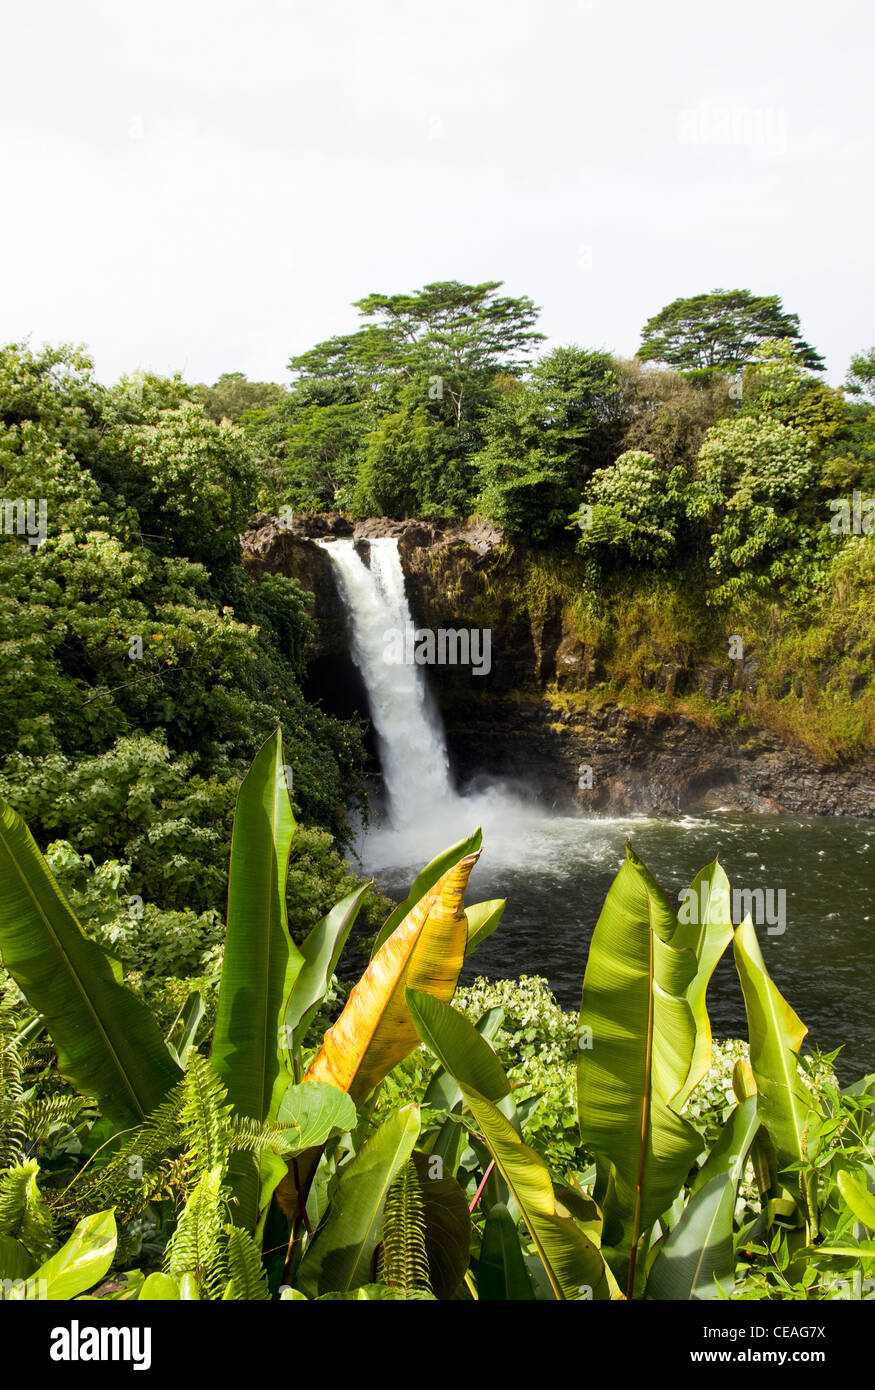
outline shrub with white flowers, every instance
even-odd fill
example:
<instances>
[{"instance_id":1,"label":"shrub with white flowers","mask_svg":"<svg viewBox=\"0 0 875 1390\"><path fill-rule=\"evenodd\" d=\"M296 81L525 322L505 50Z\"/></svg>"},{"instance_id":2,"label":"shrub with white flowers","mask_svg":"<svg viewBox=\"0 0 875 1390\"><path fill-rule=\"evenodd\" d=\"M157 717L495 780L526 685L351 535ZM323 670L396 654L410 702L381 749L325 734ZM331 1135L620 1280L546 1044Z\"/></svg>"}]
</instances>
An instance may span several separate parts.
<instances>
[{"instance_id":1,"label":"shrub with white flowers","mask_svg":"<svg viewBox=\"0 0 875 1390\"><path fill-rule=\"evenodd\" d=\"M619 552L626 558L659 566L667 563L674 552L678 527L684 515L685 471L679 467L669 470L660 467L652 453L633 449L623 454L612 464L596 472L587 485L579 522L581 529L579 548Z\"/></svg>"},{"instance_id":2,"label":"shrub with white flowers","mask_svg":"<svg viewBox=\"0 0 875 1390\"><path fill-rule=\"evenodd\" d=\"M699 453L697 478L689 493L689 517L703 520L711 527L711 566L721 581L717 596L727 599L741 588L767 588L792 574L803 537L798 508L816 482L816 466L812 458L812 447L804 432L770 417L738 417L722 420L710 430Z\"/></svg>"}]
</instances>

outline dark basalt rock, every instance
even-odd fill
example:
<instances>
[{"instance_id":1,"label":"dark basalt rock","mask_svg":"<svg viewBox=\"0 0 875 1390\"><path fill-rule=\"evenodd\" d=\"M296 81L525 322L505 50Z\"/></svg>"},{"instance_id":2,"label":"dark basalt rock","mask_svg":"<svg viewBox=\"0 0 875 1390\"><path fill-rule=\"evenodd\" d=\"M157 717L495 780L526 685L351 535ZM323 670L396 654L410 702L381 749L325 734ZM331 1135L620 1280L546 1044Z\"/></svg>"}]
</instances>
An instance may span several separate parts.
<instances>
[{"instance_id":1,"label":"dark basalt rock","mask_svg":"<svg viewBox=\"0 0 875 1390\"><path fill-rule=\"evenodd\" d=\"M805 748L785 745L775 733L750 727L715 728L670 710L645 711L610 701L606 669L596 648L582 640L558 604L548 602L537 620L509 597L521 562L496 528L483 522L465 525L417 520L395 522L377 518L355 523L336 513L282 519L258 516L243 540L243 563L254 573L292 574L313 596L310 610L319 630L309 658L307 692L338 714L367 711L367 696L351 658L349 629L328 556L314 540L352 536L366 564L372 538L397 537L414 623L431 629L477 627L491 630L491 671L478 677L469 666L429 667L429 684L445 720L451 760L463 784L481 774L518 780L537 787L549 805L610 813L675 814L689 810L875 816L875 762L825 767ZM671 697L697 692L717 702L738 690L756 692L761 658L750 652L742 659L696 663L654 642L649 667L640 673L642 685ZM579 707L557 708L546 687L581 698ZM579 786L581 764L592 767L592 788ZM802 681L792 682L801 696Z\"/></svg>"}]
</instances>

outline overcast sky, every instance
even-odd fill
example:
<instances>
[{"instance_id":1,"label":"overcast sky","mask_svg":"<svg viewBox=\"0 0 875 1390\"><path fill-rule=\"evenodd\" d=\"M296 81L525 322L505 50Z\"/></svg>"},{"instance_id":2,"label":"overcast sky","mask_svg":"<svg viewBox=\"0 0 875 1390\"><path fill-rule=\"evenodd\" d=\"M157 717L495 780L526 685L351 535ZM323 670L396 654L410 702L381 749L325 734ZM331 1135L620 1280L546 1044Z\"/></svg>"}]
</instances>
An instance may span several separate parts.
<instances>
[{"instance_id":1,"label":"overcast sky","mask_svg":"<svg viewBox=\"0 0 875 1390\"><path fill-rule=\"evenodd\" d=\"M551 341L635 353L644 320L674 298L720 287L779 294L840 383L852 353L875 342L873 3L869 0L736 0L726 6L698 0L405 0L113 0L5 0L2 23L2 263L0 338L85 342L104 381L140 367L211 382L224 370L285 382L288 357L358 323L351 302L372 291L405 292L437 279L503 280L506 294L528 294L543 310L540 326Z\"/></svg>"}]
</instances>

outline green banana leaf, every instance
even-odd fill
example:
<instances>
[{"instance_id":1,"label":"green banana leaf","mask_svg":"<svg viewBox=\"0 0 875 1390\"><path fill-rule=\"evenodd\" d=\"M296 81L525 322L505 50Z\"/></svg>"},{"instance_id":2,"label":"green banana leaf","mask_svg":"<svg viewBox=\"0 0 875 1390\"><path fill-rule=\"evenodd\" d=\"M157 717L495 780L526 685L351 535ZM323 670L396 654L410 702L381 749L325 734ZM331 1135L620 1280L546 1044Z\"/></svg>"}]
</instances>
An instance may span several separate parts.
<instances>
[{"instance_id":1,"label":"green banana leaf","mask_svg":"<svg viewBox=\"0 0 875 1390\"><path fill-rule=\"evenodd\" d=\"M292 988L305 961L290 939L286 914L285 887L289 854L295 825L284 773L281 732L278 727L259 751L241 785L234 820L230 869L226 944L211 1059L238 1114L264 1121L275 1111L288 1083L282 1064L280 1030Z\"/></svg>"},{"instance_id":2,"label":"green banana leaf","mask_svg":"<svg viewBox=\"0 0 875 1390\"><path fill-rule=\"evenodd\" d=\"M736 1247L733 1237L734 1215L738 1188L750 1150L760 1127L755 1096L744 1100L733 1109L706 1161L691 1185L690 1196L676 1224L659 1247L648 1278L646 1298L658 1300L718 1299L728 1293L734 1281Z\"/></svg>"},{"instance_id":3,"label":"green banana leaf","mask_svg":"<svg viewBox=\"0 0 875 1390\"><path fill-rule=\"evenodd\" d=\"M225 950L211 1060L226 1086L229 1100L239 1115L273 1123L291 1077L285 1065L283 1028L285 1011L304 959L290 938L287 922L285 888L289 854L295 826L284 771L281 731L278 727L259 751L240 787L233 827ZM284 1172L282 1164L266 1150L263 1154L233 1153L228 1174L236 1201L232 1209L235 1223L254 1230Z\"/></svg>"},{"instance_id":4,"label":"green banana leaf","mask_svg":"<svg viewBox=\"0 0 875 1390\"><path fill-rule=\"evenodd\" d=\"M660 1246L648 1278L646 1297L655 1300L698 1300L717 1299L731 1290L734 1276L735 1252L733 1237L733 1220L737 1189L732 1170L714 1175L687 1203L677 1223Z\"/></svg>"},{"instance_id":5,"label":"green banana leaf","mask_svg":"<svg viewBox=\"0 0 875 1390\"><path fill-rule=\"evenodd\" d=\"M199 1026L206 1012L204 1001L199 990L195 990L186 1000L169 1031L166 1045L176 1061L183 1066L188 1052L193 1043ZM174 1042L174 1033L179 1033Z\"/></svg>"},{"instance_id":6,"label":"green banana leaf","mask_svg":"<svg viewBox=\"0 0 875 1390\"><path fill-rule=\"evenodd\" d=\"M493 1102L510 1104L510 1084L498 1058L484 1037L466 1017L446 1003L425 992L407 988L406 999L419 1035L454 1079L460 1091L465 1087L477 1090Z\"/></svg>"},{"instance_id":7,"label":"green banana leaf","mask_svg":"<svg viewBox=\"0 0 875 1390\"><path fill-rule=\"evenodd\" d=\"M413 1151L420 1129L420 1113L418 1105L408 1105L394 1112L340 1171L336 1190L324 1222L307 1248L295 1279L296 1287L310 1298L329 1293L347 1293L369 1283L372 1277L372 1260L381 1236L384 1205L389 1189Z\"/></svg>"},{"instance_id":8,"label":"green banana leaf","mask_svg":"<svg viewBox=\"0 0 875 1390\"><path fill-rule=\"evenodd\" d=\"M581 1048L578 1063L578 1106L581 1138L596 1153L601 1181L595 1193L605 1216L605 1244L618 1250L618 1268L629 1254L629 1280L634 1278L634 1256L639 1240L674 1200L703 1144L697 1130L677 1113L677 1098L686 1084L696 1050L696 1023L686 992L698 971L695 953L686 943L676 944L678 924L668 898L628 845L625 861L609 891L590 944L580 1017Z\"/></svg>"},{"instance_id":9,"label":"green banana leaf","mask_svg":"<svg viewBox=\"0 0 875 1390\"><path fill-rule=\"evenodd\" d=\"M858 1221L862 1223L871 1230L875 1231L875 1197L861 1181L845 1170L838 1171L836 1180L840 1193Z\"/></svg>"},{"instance_id":10,"label":"green banana leaf","mask_svg":"<svg viewBox=\"0 0 875 1390\"><path fill-rule=\"evenodd\" d=\"M462 859L480 849L482 844L482 832L479 827L472 835L446 850L423 869L416 878L407 898L394 909L378 933L371 953L371 960L376 955L380 948L423 896L450 869Z\"/></svg>"},{"instance_id":11,"label":"green banana leaf","mask_svg":"<svg viewBox=\"0 0 875 1390\"><path fill-rule=\"evenodd\" d=\"M145 1005L117 981L105 952L85 935L22 819L6 803L0 803L0 958L30 1003L42 1016L56 1048L60 1072L77 1090L96 1099L104 1115L119 1128L134 1127L162 1102L183 1074L167 1050L155 1020Z\"/></svg>"},{"instance_id":12,"label":"green banana leaf","mask_svg":"<svg viewBox=\"0 0 875 1390\"><path fill-rule=\"evenodd\" d=\"M557 1214L555 1195L547 1166L541 1156L522 1142L509 1122L494 1104L476 1092L463 1087L465 1101L477 1122L483 1139L525 1222L556 1298L562 1300L596 1299L605 1300L617 1297L619 1292L600 1250L573 1219Z\"/></svg>"},{"instance_id":13,"label":"green banana leaf","mask_svg":"<svg viewBox=\"0 0 875 1390\"><path fill-rule=\"evenodd\" d=\"M506 908L506 900L490 900L467 907L466 912L468 923L468 938L466 952L466 959L470 957L497 928Z\"/></svg>"},{"instance_id":14,"label":"green banana leaf","mask_svg":"<svg viewBox=\"0 0 875 1390\"><path fill-rule=\"evenodd\" d=\"M516 1202L530 1232L556 1299L611 1298L616 1288L599 1249L572 1219L557 1214L555 1195L547 1166L540 1156L522 1142L514 1126L491 1099L475 1088L475 1081L486 1085L498 1102L509 1101L507 1079L494 1053L466 1018L445 1003L423 992L407 989L407 1004L420 1036L455 1077L495 1165Z\"/></svg>"},{"instance_id":15,"label":"green banana leaf","mask_svg":"<svg viewBox=\"0 0 875 1390\"><path fill-rule=\"evenodd\" d=\"M423 1098L423 1107L438 1111L455 1112L462 1103L462 1093L450 1071L443 1066L430 1081ZM459 1157L466 1142L465 1129L452 1118L446 1118L430 1148L430 1154L440 1157L448 1172L454 1173L458 1167ZM484 1012L475 1024L476 1031L488 1042L495 1036L505 1018L504 1009L492 1008Z\"/></svg>"},{"instance_id":16,"label":"green banana leaf","mask_svg":"<svg viewBox=\"0 0 875 1390\"><path fill-rule=\"evenodd\" d=\"M54 1255L37 1269L32 1277L35 1281L45 1281L45 1298L56 1301L72 1299L100 1281L110 1269L116 1251L117 1233L115 1218L112 1211L104 1211L80 1220L69 1239Z\"/></svg>"},{"instance_id":17,"label":"green banana leaf","mask_svg":"<svg viewBox=\"0 0 875 1390\"><path fill-rule=\"evenodd\" d=\"M678 913L678 926L672 945L679 949L688 948L693 950L697 963L696 973L685 994L694 1018L696 1034L692 1061L686 1082L673 1101L673 1109L681 1110L691 1093L710 1069L712 1058L712 1034L706 1004L707 989L714 970L733 938L730 885L722 866L715 860L696 875L688 891L696 908L693 914ZM683 920L689 914L691 921Z\"/></svg>"},{"instance_id":18,"label":"green banana leaf","mask_svg":"<svg viewBox=\"0 0 875 1390\"><path fill-rule=\"evenodd\" d=\"M747 1158L760 1126L756 1095L737 1104L727 1118L715 1143L710 1152L706 1161L694 1178L690 1186L691 1195L695 1193L716 1176L725 1172L735 1173L737 1182L741 1178Z\"/></svg>"},{"instance_id":19,"label":"green banana leaf","mask_svg":"<svg viewBox=\"0 0 875 1390\"><path fill-rule=\"evenodd\" d=\"M160 1272L153 1272L145 1280L139 1292L139 1301L180 1301L180 1292L178 1282L170 1276Z\"/></svg>"},{"instance_id":20,"label":"green banana leaf","mask_svg":"<svg viewBox=\"0 0 875 1390\"><path fill-rule=\"evenodd\" d=\"M369 891L372 884L366 883L342 899L313 928L300 947L303 964L295 982L285 1011L284 1022L286 1033L284 1041L291 1057L299 1045L309 1023L319 1008L356 918L365 894Z\"/></svg>"},{"instance_id":21,"label":"green banana leaf","mask_svg":"<svg viewBox=\"0 0 875 1390\"><path fill-rule=\"evenodd\" d=\"M495 1203L489 1210L483 1233L478 1269L477 1292L479 1301L532 1301L535 1296L520 1244L517 1227L504 1203Z\"/></svg>"},{"instance_id":22,"label":"green banana leaf","mask_svg":"<svg viewBox=\"0 0 875 1390\"><path fill-rule=\"evenodd\" d=\"M435 1110L451 1111L462 1101L461 1091L452 1074L446 1067L442 1067L430 1081L423 1098L423 1106ZM496 1007L485 1011L474 1025L476 1030L485 1041L490 1042L500 1028L505 1016L503 1008Z\"/></svg>"},{"instance_id":23,"label":"green banana leaf","mask_svg":"<svg viewBox=\"0 0 875 1390\"><path fill-rule=\"evenodd\" d=\"M749 915L736 930L733 944L736 965L743 992L748 1025L751 1064L757 1088L759 1118L771 1137L777 1152L779 1167L805 1160L810 1142L815 1138L820 1122L811 1097L798 1073L797 1058L807 1029L780 993L766 970L753 924Z\"/></svg>"},{"instance_id":24,"label":"green banana leaf","mask_svg":"<svg viewBox=\"0 0 875 1390\"><path fill-rule=\"evenodd\" d=\"M469 1266L471 1241L471 1221L466 1196L456 1179L433 1161L435 1157L415 1150L411 1157L417 1173L423 1206L425 1244L431 1285L435 1296L441 1300L451 1300L463 1282Z\"/></svg>"}]
</instances>

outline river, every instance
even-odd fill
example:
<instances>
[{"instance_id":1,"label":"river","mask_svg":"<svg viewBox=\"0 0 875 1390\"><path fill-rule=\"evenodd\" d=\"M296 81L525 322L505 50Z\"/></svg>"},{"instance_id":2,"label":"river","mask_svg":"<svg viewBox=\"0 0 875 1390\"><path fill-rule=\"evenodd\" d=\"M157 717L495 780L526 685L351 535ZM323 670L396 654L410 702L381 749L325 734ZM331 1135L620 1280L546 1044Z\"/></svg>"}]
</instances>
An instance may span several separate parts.
<instances>
[{"instance_id":1,"label":"river","mask_svg":"<svg viewBox=\"0 0 875 1390\"><path fill-rule=\"evenodd\" d=\"M544 975L562 1006L578 1009L589 940L611 882L622 862L627 838L673 900L704 865L718 856L734 889L763 894L765 912L754 917L767 966L776 983L809 1030L806 1044L828 1051L844 1045L836 1069L843 1083L875 1069L875 904L875 872L871 850L875 824L864 820L715 814L656 820L642 817L619 819L554 815L525 799L524 789L510 782L461 796L454 788L442 726L422 667L398 657L413 626L397 541L380 537L363 550L348 539L321 542L330 556L353 633L352 656L362 671L380 754L385 802L383 823L358 838L358 861L384 891L401 900L422 865L482 825L485 848L471 878L468 902L504 896L509 904L500 927L465 967L462 977ZM729 950L716 971L708 995L715 1037L746 1036L743 1001Z\"/></svg>"}]
</instances>

